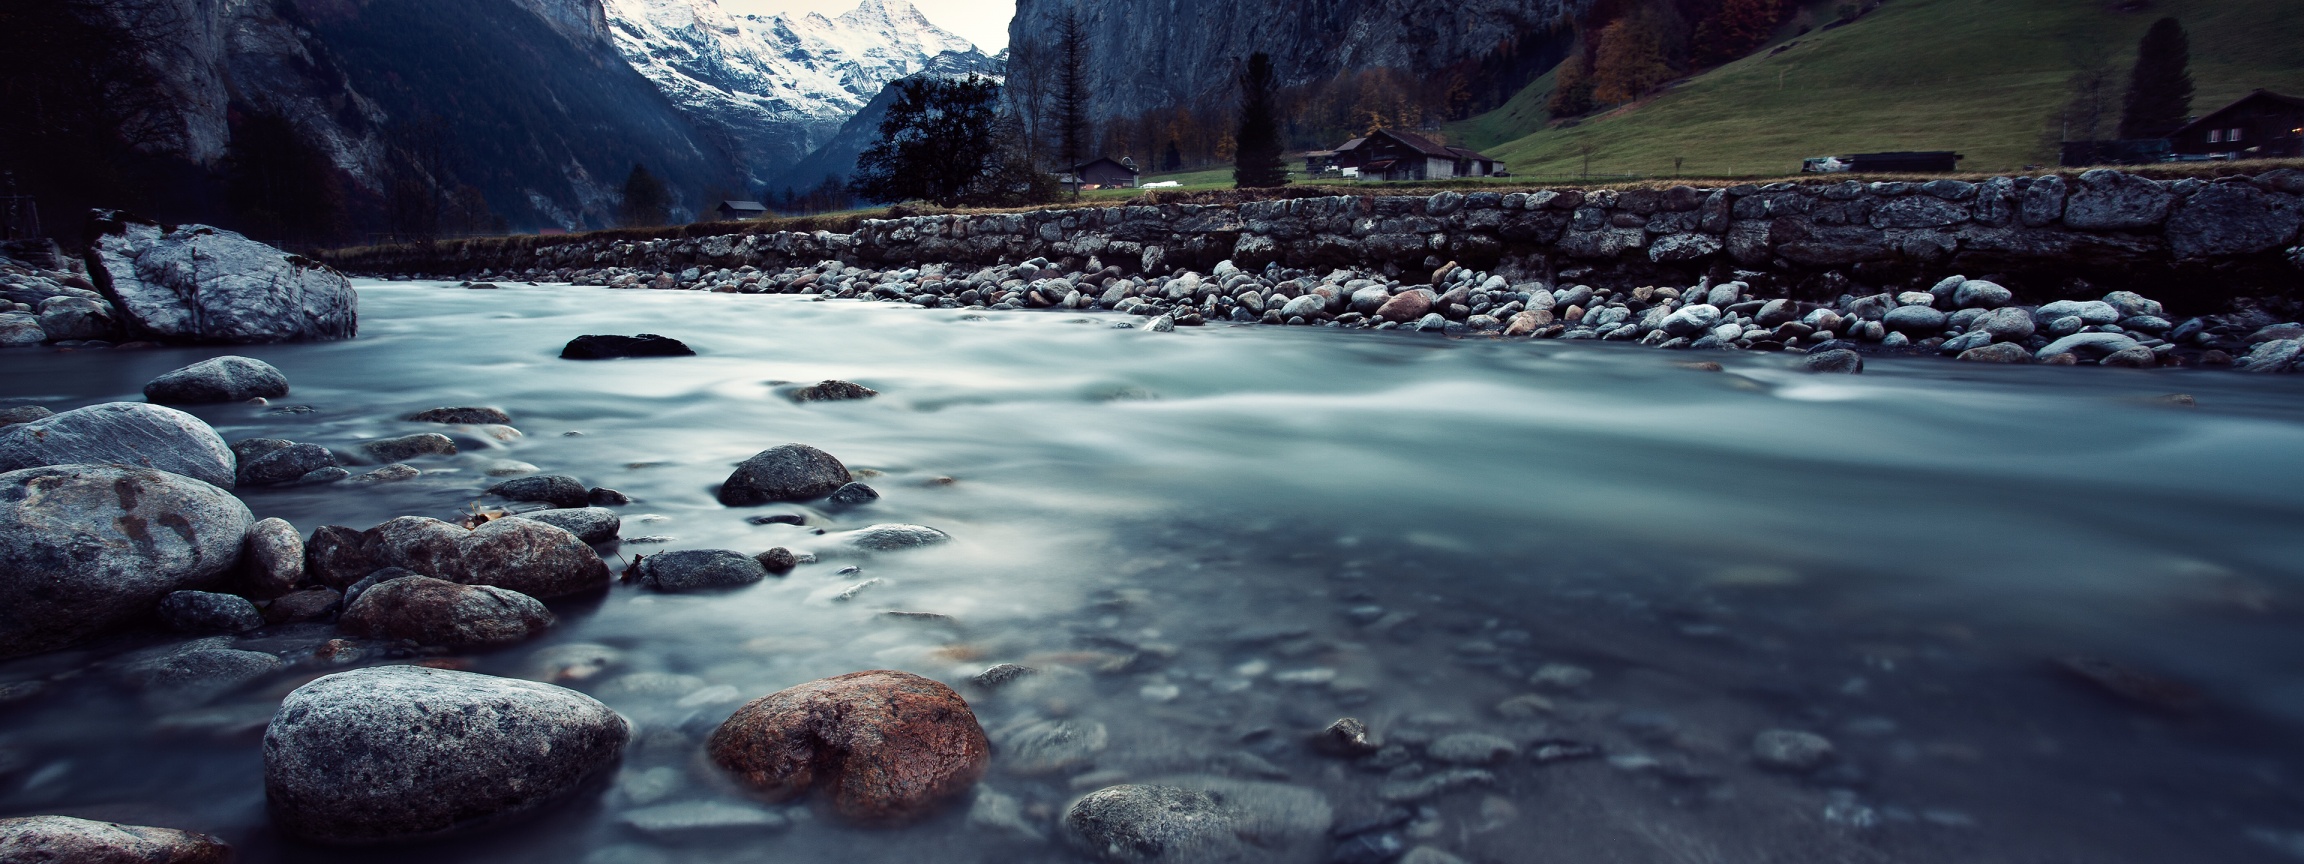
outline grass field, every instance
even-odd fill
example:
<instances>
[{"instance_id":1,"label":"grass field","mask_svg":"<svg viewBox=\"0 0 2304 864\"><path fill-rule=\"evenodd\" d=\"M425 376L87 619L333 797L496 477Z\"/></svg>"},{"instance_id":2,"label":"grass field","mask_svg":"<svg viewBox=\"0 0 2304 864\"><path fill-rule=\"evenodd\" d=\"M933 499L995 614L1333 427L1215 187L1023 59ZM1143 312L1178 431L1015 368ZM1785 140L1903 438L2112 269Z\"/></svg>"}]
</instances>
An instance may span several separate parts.
<instances>
[{"instance_id":1,"label":"grass field","mask_svg":"<svg viewBox=\"0 0 2304 864\"><path fill-rule=\"evenodd\" d=\"M1658 97L1564 128L1545 127L1549 76L1531 85L1502 108L1449 127L1446 136L1504 161L1517 176L1573 176L1584 170L1588 144L1591 172L1671 176L1677 156L1686 176L1746 176L1795 172L1804 157L1893 150L1955 150L1965 154L1964 172L2005 171L2054 162L2047 120L2064 104L2075 59L2095 46L2110 46L2124 82L2137 40L2155 18L2173 14L2190 32L2196 113L2205 113L2257 87L2304 94L2304 4L2294 0L2158 0L2142 12L2112 12L2106 0L1892 0L1854 24L1789 39L1790 49L1772 56L1765 51L1694 78Z\"/></svg>"}]
</instances>

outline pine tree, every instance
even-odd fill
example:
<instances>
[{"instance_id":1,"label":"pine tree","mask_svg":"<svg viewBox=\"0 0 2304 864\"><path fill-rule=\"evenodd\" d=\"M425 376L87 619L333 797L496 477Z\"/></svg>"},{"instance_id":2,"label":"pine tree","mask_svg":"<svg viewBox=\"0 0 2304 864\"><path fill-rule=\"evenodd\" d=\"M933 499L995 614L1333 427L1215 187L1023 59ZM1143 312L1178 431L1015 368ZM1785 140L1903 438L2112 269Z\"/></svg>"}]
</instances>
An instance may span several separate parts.
<instances>
[{"instance_id":1,"label":"pine tree","mask_svg":"<svg viewBox=\"0 0 2304 864\"><path fill-rule=\"evenodd\" d=\"M1161 162L1162 170L1166 172L1174 172L1182 170L1184 163L1179 141L1172 137L1165 146Z\"/></svg>"},{"instance_id":2,"label":"pine tree","mask_svg":"<svg viewBox=\"0 0 2304 864\"><path fill-rule=\"evenodd\" d=\"M1090 144L1088 74L1089 56L1084 26L1076 9L1066 13L1058 26L1060 60L1056 96L1059 130L1059 155L1064 170L1068 171L1088 160L1087 148Z\"/></svg>"},{"instance_id":3,"label":"pine tree","mask_svg":"<svg viewBox=\"0 0 2304 864\"><path fill-rule=\"evenodd\" d=\"M1239 80L1241 89L1241 114L1235 144L1236 157L1234 176L1236 188L1271 188L1286 185L1288 181L1277 114L1274 73L1269 55L1260 52L1252 54Z\"/></svg>"},{"instance_id":4,"label":"pine tree","mask_svg":"<svg viewBox=\"0 0 2304 864\"><path fill-rule=\"evenodd\" d=\"M651 227L666 224L670 219L670 197L664 183L641 165L635 164L627 179L621 198L619 215L625 227Z\"/></svg>"},{"instance_id":5,"label":"pine tree","mask_svg":"<svg viewBox=\"0 0 2304 864\"><path fill-rule=\"evenodd\" d=\"M2189 53L2187 33L2176 19L2167 16L2154 23L2142 39L2126 96L2120 128L2121 138L2129 139L2165 137L2188 122L2194 87L2188 68Z\"/></svg>"}]
</instances>

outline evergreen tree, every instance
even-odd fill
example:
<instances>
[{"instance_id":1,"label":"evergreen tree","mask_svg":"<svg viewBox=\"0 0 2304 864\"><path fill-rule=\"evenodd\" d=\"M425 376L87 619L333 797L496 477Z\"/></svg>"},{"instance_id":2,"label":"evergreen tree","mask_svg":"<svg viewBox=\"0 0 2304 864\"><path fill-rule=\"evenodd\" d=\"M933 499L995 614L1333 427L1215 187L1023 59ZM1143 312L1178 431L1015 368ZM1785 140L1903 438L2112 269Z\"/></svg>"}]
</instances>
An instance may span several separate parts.
<instances>
[{"instance_id":1,"label":"evergreen tree","mask_svg":"<svg viewBox=\"0 0 2304 864\"><path fill-rule=\"evenodd\" d=\"M1166 172L1174 172L1182 170L1184 163L1179 141L1172 137L1166 144L1161 160L1161 169Z\"/></svg>"},{"instance_id":2,"label":"evergreen tree","mask_svg":"<svg viewBox=\"0 0 2304 864\"><path fill-rule=\"evenodd\" d=\"M2129 139L2165 137L2188 122L2194 87L2188 68L2189 55L2187 34L2176 18L2164 17L2153 24L2142 39L2126 96L2120 128L2120 137Z\"/></svg>"},{"instance_id":3,"label":"evergreen tree","mask_svg":"<svg viewBox=\"0 0 2304 864\"><path fill-rule=\"evenodd\" d=\"M988 79L973 75L960 79L917 77L896 82L898 98L880 125L880 139L860 155L851 187L858 198L882 202L922 200L945 206L1036 203L1053 198L1053 181L1032 165L1018 118L998 115L1001 86Z\"/></svg>"},{"instance_id":4,"label":"evergreen tree","mask_svg":"<svg viewBox=\"0 0 2304 864\"><path fill-rule=\"evenodd\" d=\"M670 196L664 183L641 165L635 164L623 189L619 216L626 227L650 227L662 225L670 220Z\"/></svg>"},{"instance_id":5,"label":"evergreen tree","mask_svg":"<svg viewBox=\"0 0 2304 864\"><path fill-rule=\"evenodd\" d=\"M1288 181L1278 120L1274 86L1274 74L1270 58L1266 53L1253 53L1240 77L1241 109L1238 130L1235 140L1235 184L1237 188L1271 188L1286 185Z\"/></svg>"},{"instance_id":6,"label":"evergreen tree","mask_svg":"<svg viewBox=\"0 0 2304 864\"><path fill-rule=\"evenodd\" d=\"M1068 171L1089 159L1087 149L1090 144L1088 75L1089 53L1083 24L1076 9L1066 13L1059 23L1058 35L1060 59L1056 97L1059 130L1058 155L1063 170Z\"/></svg>"}]
</instances>

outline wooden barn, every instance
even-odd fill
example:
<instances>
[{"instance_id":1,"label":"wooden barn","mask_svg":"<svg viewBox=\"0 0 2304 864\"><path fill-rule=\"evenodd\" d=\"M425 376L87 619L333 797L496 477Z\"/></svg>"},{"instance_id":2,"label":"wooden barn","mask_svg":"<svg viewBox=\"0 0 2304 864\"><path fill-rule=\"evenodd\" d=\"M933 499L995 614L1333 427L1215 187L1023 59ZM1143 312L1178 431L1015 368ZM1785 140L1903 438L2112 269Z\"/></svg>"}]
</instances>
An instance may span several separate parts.
<instances>
[{"instance_id":1,"label":"wooden barn","mask_svg":"<svg viewBox=\"0 0 2304 864\"><path fill-rule=\"evenodd\" d=\"M1334 150L1333 164L1340 169L1356 169L1361 180L1436 180L1497 175L1500 166L1496 161L1470 149L1443 145L1410 133L1379 129L1364 137L1350 140Z\"/></svg>"},{"instance_id":2,"label":"wooden barn","mask_svg":"<svg viewBox=\"0 0 2304 864\"><path fill-rule=\"evenodd\" d=\"M2230 104L2196 119L2170 135L2173 152L2186 156L2227 159L2288 158L2304 157L2304 99L2258 89Z\"/></svg>"},{"instance_id":3,"label":"wooden barn","mask_svg":"<svg viewBox=\"0 0 2304 864\"><path fill-rule=\"evenodd\" d=\"M1083 189L1134 188L1138 186L1140 172L1132 159L1115 160L1108 157L1102 157L1075 167L1072 174Z\"/></svg>"},{"instance_id":4,"label":"wooden barn","mask_svg":"<svg viewBox=\"0 0 2304 864\"><path fill-rule=\"evenodd\" d=\"M761 218L768 214L767 208L759 202L752 201L724 200L717 209L721 221L746 221Z\"/></svg>"}]
</instances>

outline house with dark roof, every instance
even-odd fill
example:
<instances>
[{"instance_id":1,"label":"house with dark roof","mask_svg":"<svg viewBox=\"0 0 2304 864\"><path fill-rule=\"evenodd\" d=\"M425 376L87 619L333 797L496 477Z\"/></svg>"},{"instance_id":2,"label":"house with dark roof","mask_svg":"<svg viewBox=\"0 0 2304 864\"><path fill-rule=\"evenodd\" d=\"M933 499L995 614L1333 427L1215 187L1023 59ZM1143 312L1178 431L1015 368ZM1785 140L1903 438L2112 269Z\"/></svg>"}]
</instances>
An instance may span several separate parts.
<instances>
[{"instance_id":1,"label":"house with dark roof","mask_svg":"<svg viewBox=\"0 0 2304 864\"><path fill-rule=\"evenodd\" d=\"M1100 158L1077 166L1070 173L1083 188L1133 188L1137 186L1140 173L1132 158L1117 160L1107 157Z\"/></svg>"},{"instance_id":2,"label":"house with dark roof","mask_svg":"<svg viewBox=\"0 0 2304 864\"><path fill-rule=\"evenodd\" d=\"M769 212L764 205L754 201L724 200L717 208L721 221L744 221L756 219L766 216Z\"/></svg>"},{"instance_id":3,"label":"house with dark roof","mask_svg":"<svg viewBox=\"0 0 2304 864\"><path fill-rule=\"evenodd\" d=\"M2304 157L2304 99L2258 89L2228 105L2195 119L2169 136L2174 153L2187 156L2230 159L2287 158Z\"/></svg>"},{"instance_id":4,"label":"house with dark roof","mask_svg":"<svg viewBox=\"0 0 2304 864\"><path fill-rule=\"evenodd\" d=\"M1470 149L1443 145L1410 133L1379 129L1364 137L1350 140L1333 151L1333 164L1340 169L1356 173L1361 180L1432 180L1495 176L1501 167L1497 161Z\"/></svg>"}]
</instances>

